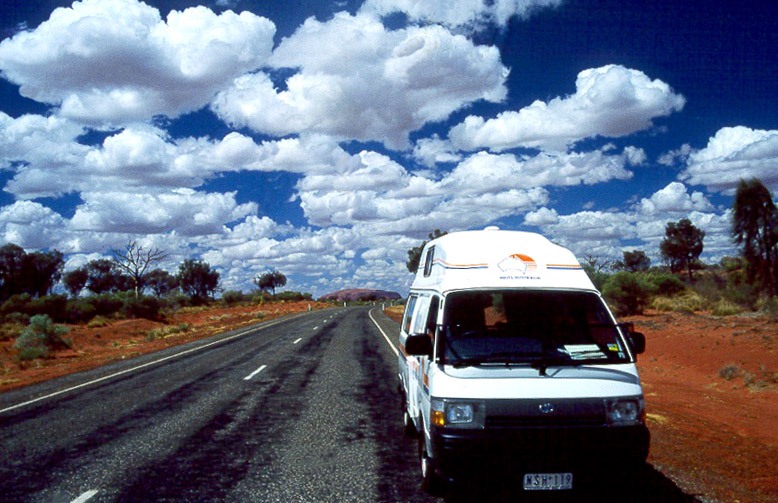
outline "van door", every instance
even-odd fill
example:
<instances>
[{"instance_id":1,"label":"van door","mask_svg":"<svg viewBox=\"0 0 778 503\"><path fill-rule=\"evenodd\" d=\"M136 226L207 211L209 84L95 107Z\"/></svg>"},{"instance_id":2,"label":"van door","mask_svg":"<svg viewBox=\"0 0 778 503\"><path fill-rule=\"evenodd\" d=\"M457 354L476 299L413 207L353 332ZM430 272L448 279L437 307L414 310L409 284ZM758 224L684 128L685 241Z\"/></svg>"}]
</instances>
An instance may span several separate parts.
<instances>
[{"instance_id":1,"label":"van door","mask_svg":"<svg viewBox=\"0 0 778 503\"><path fill-rule=\"evenodd\" d=\"M418 356L407 356L409 378L407 391L408 411L415 424L419 416L419 394L422 388L422 371L421 367L424 357ZM423 333L426 319L430 303L430 296L422 294L416 300L414 312L410 328L408 335Z\"/></svg>"}]
</instances>

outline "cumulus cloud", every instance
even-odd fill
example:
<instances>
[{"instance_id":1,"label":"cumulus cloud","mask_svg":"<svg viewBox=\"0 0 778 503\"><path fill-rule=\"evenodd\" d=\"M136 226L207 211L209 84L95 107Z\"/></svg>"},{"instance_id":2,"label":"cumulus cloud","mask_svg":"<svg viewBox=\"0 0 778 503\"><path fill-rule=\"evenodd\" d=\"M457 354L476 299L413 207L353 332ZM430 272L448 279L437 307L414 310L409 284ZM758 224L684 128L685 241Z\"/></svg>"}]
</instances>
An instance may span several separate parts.
<instances>
[{"instance_id":1,"label":"cumulus cloud","mask_svg":"<svg viewBox=\"0 0 778 503\"><path fill-rule=\"evenodd\" d=\"M220 88L235 77L263 65L271 52L275 27L271 21L248 12L237 14L230 10L218 15L202 6L171 12L164 22L158 10L136 0L83 0L68 7L54 10L49 19L33 30L24 31L0 43L0 69L7 80L19 85L21 95L43 103L59 106L61 115L90 125L122 124L136 120L145 120L157 115L176 116L205 106Z\"/></svg>"},{"instance_id":2,"label":"cumulus cloud","mask_svg":"<svg viewBox=\"0 0 778 503\"><path fill-rule=\"evenodd\" d=\"M497 151L520 147L562 151L581 140L598 136L609 137L621 137L649 128L655 118L666 116L683 108L685 99L660 80L650 80L642 71L629 69L617 65L610 65L582 71L578 74L575 94L564 98L555 98L547 103L539 100L520 110L503 112L493 119L486 119L476 116L468 116L463 122L451 129L449 136L453 144L464 151L485 148Z\"/></svg>"},{"instance_id":3,"label":"cumulus cloud","mask_svg":"<svg viewBox=\"0 0 778 503\"><path fill-rule=\"evenodd\" d=\"M165 193L151 194L131 193L119 191L114 192L82 193L83 204L77 207L75 214L69 223L70 228L76 231L95 231L140 234L156 234L174 231L185 236L197 236L223 232L225 223L237 221L258 210L256 203L237 204L234 192L223 194L197 192L191 189L175 189Z\"/></svg>"},{"instance_id":4,"label":"cumulus cloud","mask_svg":"<svg viewBox=\"0 0 778 503\"><path fill-rule=\"evenodd\" d=\"M373 13L383 16L394 13L404 13L411 22L422 23L438 23L455 28L468 27L478 28L483 25L494 24L501 27L505 26L510 18L515 16L522 18L527 17L533 11L539 8L559 5L563 0L496 0L492 1L480 0L367 0L362 6L361 11L367 13Z\"/></svg>"},{"instance_id":5,"label":"cumulus cloud","mask_svg":"<svg viewBox=\"0 0 778 503\"><path fill-rule=\"evenodd\" d=\"M649 216L654 215L663 215L667 217L674 215L684 215L694 211L711 211L715 208L701 192L694 192L689 194L684 184L677 182L672 182L666 186L653 194L650 198L643 198L638 205L638 209L641 214Z\"/></svg>"},{"instance_id":6,"label":"cumulus cloud","mask_svg":"<svg viewBox=\"0 0 778 503\"><path fill-rule=\"evenodd\" d=\"M368 16L339 13L326 23L310 18L290 37L283 40L270 59L269 64L276 68L291 68L297 71L284 82L283 88L277 88L268 75L260 73L248 74L235 79L230 88L219 93L212 104L213 110L226 121L236 126L247 126L259 132L280 136L304 132L325 134L342 139L373 140L380 141L393 148L407 148L409 133L431 122L444 120L453 112L476 100L501 101L506 95L505 80L509 71L501 64L498 48L478 45L439 26L415 27L389 31L376 19Z\"/></svg>"},{"instance_id":7,"label":"cumulus cloud","mask_svg":"<svg viewBox=\"0 0 778 503\"><path fill-rule=\"evenodd\" d=\"M18 201L8 206L0 208L0 240L5 243L13 243L25 248L37 249L49 246L63 235L63 229L65 221L58 213L36 202L28 201Z\"/></svg>"},{"instance_id":8,"label":"cumulus cloud","mask_svg":"<svg viewBox=\"0 0 778 503\"><path fill-rule=\"evenodd\" d=\"M778 189L778 130L758 130L740 126L722 128L710 139L706 147L688 155L687 166L679 177L686 183L705 186L711 190L732 194L741 179L757 178L774 192Z\"/></svg>"}]
</instances>

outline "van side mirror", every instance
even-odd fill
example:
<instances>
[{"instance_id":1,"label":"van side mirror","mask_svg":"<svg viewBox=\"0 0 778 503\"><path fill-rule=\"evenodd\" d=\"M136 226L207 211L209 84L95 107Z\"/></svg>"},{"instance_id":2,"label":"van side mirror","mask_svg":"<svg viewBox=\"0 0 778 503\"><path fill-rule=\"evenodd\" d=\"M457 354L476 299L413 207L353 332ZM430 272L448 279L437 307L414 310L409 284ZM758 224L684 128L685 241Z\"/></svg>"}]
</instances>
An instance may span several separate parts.
<instances>
[{"instance_id":1,"label":"van side mirror","mask_svg":"<svg viewBox=\"0 0 778 503\"><path fill-rule=\"evenodd\" d=\"M634 351L637 354L641 354L645 352L646 346L646 342L645 335L640 332L633 332L629 334L630 341Z\"/></svg>"},{"instance_id":2,"label":"van side mirror","mask_svg":"<svg viewBox=\"0 0 778 503\"><path fill-rule=\"evenodd\" d=\"M619 324L622 329L622 333L626 334L627 341L635 354L641 354L645 352L646 346L646 341L645 336L643 333L635 331L634 324L635 323L629 322Z\"/></svg>"},{"instance_id":3,"label":"van side mirror","mask_svg":"<svg viewBox=\"0 0 778 503\"><path fill-rule=\"evenodd\" d=\"M432 357L433 349L432 341L427 334L413 334L408 336L405 342L405 349L406 353L412 356L425 356Z\"/></svg>"}]
</instances>

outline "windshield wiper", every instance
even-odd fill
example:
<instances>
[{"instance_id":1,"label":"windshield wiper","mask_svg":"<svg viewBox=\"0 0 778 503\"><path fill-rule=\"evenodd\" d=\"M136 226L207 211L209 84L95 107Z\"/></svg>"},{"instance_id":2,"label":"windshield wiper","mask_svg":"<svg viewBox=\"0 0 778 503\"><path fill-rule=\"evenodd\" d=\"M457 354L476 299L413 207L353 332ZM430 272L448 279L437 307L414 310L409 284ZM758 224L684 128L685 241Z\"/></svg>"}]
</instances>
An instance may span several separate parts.
<instances>
[{"instance_id":1,"label":"windshield wiper","mask_svg":"<svg viewBox=\"0 0 778 503\"><path fill-rule=\"evenodd\" d=\"M459 358L449 363L456 368L469 366L492 365L503 365L507 366L514 365L528 365L532 362L526 357L534 358L539 355L533 354L520 354L513 352L502 352L500 353L492 353L475 357Z\"/></svg>"}]
</instances>

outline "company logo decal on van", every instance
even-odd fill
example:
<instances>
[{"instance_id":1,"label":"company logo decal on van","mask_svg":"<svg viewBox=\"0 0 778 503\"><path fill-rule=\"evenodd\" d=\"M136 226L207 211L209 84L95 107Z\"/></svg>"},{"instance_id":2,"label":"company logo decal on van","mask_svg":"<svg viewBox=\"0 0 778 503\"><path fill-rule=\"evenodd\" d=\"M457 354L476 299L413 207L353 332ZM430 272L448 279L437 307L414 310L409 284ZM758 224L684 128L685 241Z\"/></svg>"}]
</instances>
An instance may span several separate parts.
<instances>
[{"instance_id":1,"label":"company logo decal on van","mask_svg":"<svg viewBox=\"0 0 778 503\"><path fill-rule=\"evenodd\" d=\"M516 253L509 256L497 263L497 266L505 275L500 276L501 279L516 279L520 278L527 279L541 279L537 274L538 265L533 258L523 254Z\"/></svg>"}]
</instances>

